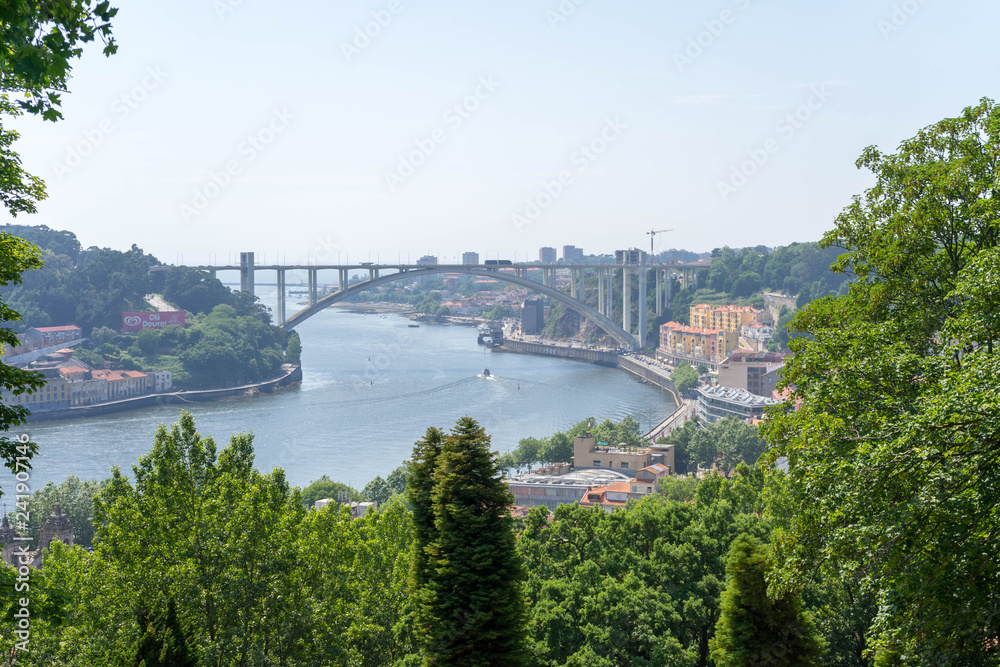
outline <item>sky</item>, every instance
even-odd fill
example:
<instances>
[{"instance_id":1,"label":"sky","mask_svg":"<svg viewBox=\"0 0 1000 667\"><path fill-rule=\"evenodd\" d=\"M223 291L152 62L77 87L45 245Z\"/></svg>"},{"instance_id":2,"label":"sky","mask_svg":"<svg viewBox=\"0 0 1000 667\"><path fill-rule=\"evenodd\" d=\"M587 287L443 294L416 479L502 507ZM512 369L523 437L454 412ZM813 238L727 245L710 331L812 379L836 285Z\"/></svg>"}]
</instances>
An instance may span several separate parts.
<instances>
[{"instance_id":1,"label":"sky","mask_svg":"<svg viewBox=\"0 0 1000 667\"><path fill-rule=\"evenodd\" d=\"M650 245L647 230L671 229L655 237L656 250L774 245L818 240L853 197L872 184L872 175L854 167L859 154L870 144L889 152L920 129L998 93L1000 3L974 0L842 0L838 2L622 0L507 0L501 3L418 0L288 0L178 0L122 3L113 27L120 52L107 59L94 46L76 63L59 124L27 116L12 122L22 137L15 145L28 171L45 179L49 195L36 214L6 221L72 230L84 245L128 249L133 243L168 263L235 263L240 251L255 251L258 263L398 262L433 253L446 262L469 250L486 258L536 259L541 246L575 245L590 254Z\"/></svg>"}]
</instances>

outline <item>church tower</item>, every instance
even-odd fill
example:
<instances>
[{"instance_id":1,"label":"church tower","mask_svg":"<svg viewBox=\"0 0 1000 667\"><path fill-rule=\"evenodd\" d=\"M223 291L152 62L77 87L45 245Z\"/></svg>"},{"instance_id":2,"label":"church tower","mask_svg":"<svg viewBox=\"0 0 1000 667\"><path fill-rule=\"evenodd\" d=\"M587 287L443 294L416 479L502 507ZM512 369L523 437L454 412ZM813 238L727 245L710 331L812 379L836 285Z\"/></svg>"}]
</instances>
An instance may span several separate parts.
<instances>
[{"instance_id":1,"label":"church tower","mask_svg":"<svg viewBox=\"0 0 1000 667\"><path fill-rule=\"evenodd\" d=\"M13 560L13 553L17 545L16 538L19 537L18 533L10 526L8 518L5 512L0 525L0 556L2 556L2 560L8 564L16 566Z\"/></svg>"},{"instance_id":2,"label":"church tower","mask_svg":"<svg viewBox=\"0 0 1000 667\"><path fill-rule=\"evenodd\" d=\"M60 504L56 503L53 513L46 520L40 531L40 548L44 549L49 547L53 540L57 540L67 545L73 545L75 531L72 524L68 517L61 512Z\"/></svg>"}]
</instances>

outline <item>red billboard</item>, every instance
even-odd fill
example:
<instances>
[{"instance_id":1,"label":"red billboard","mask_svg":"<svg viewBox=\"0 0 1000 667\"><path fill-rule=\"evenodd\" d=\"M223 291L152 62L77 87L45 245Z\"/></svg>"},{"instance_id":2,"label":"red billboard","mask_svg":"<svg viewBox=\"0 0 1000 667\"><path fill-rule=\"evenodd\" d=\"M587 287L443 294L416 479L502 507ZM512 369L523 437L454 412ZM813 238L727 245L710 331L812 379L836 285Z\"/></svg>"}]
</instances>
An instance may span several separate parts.
<instances>
[{"instance_id":1,"label":"red billboard","mask_svg":"<svg viewBox=\"0 0 1000 667\"><path fill-rule=\"evenodd\" d=\"M184 311L168 311L164 312L122 312L122 332L138 331L145 329L157 329L172 325L185 326L185 315Z\"/></svg>"}]
</instances>

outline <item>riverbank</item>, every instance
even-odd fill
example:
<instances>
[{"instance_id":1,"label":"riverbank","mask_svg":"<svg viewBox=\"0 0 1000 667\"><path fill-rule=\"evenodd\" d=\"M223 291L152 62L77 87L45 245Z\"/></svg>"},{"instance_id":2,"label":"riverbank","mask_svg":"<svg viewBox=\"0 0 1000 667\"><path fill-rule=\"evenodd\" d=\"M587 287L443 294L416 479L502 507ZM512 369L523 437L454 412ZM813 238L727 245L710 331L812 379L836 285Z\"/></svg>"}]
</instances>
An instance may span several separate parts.
<instances>
[{"instance_id":1,"label":"riverbank","mask_svg":"<svg viewBox=\"0 0 1000 667\"><path fill-rule=\"evenodd\" d=\"M169 392L147 395L86 406L79 406L58 410L33 412L27 419L28 423L80 418L104 415L150 407L178 404L202 403L221 400L227 398L247 398L262 394L269 394L302 381L302 366L287 364L282 366L282 375L266 381L228 388Z\"/></svg>"},{"instance_id":2,"label":"riverbank","mask_svg":"<svg viewBox=\"0 0 1000 667\"><path fill-rule=\"evenodd\" d=\"M410 305L387 302L353 303L338 302L328 307L340 309L346 312L362 314L396 314L416 322L441 325L464 326L477 326L486 321L482 317L468 316L442 315L430 315L417 312Z\"/></svg>"}]
</instances>

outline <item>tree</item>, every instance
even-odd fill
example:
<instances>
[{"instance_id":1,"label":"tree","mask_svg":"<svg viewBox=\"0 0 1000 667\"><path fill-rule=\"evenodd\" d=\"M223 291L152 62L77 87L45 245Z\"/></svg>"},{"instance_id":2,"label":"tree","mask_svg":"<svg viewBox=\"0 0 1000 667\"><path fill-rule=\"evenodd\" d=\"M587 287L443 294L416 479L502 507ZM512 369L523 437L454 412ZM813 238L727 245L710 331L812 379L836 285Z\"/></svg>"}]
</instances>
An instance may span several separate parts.
<instances>
[{"instance_id":1,"label":"tree","mask_svg":"<svg viewBox=\"0 0 1000 667\"><path fill-rule=\"evenodd\" d=\"M42 266L39 250L23 240L0 231L0 285L20 284L22 272ZM0 364L0 391L16 395L41 389L46 384L41 374L16 368L5 364ZM0 457L11 471L17 473L30 466L23 463L19 466L18 457L23 456L29 459L37 452L37 445L32 442L24 442L17 438L10 438L6 436L0 437ZM11 428L24 423L29 412L24 406L12 406L0 401L0 432L7 433ZM18 346L20 342L13 330L0 326L0 348ZM0 323L20 321L21 315L0 299Z\"/></svg>"},{"instance_id":2,"label":"tree","mask_svg":"<svg viewBox=\"0 0 1000 667\"><path fill-rule=\"evenodd\" d=\"M285 362L292 364L300 364L302 348L300 337L296 331L292 331L288 336L285 352Z\"/></svg>"},{"instance_id":3,"label":"tree","mask_svg":"<svg viewBox=\"0 0 1000 667\"><path fill-rule=\"evenodd\" d=\"M143 634L137 645L135 658L133 664L137 667L196 667L197 661L187 645L186 636L177 618L175 601L170 597L164 614L152 619L143 611L139 613L138 622Z\"/></svg>"},{"instance_id":4,"label":"tree","mask_svg":"<svg viewBox=\"0 0 1000 667\"><path fill-rule=\"evenodd\" d=\"M54 509L58 503L62 512L68 517L74 528L74 543L87 548L91 547L94 534L93 517L93 498L101 489L103 482L95 481L82 481L75 476L71 475L58 485L50 481L45 486L32 494L30 517L28 523L28 532L37 544L40 539L39 530Z\"/></svg>"},{"instance_id":5,"label":"tree","mask_svg":"<svg viewBox=\"0 0 1000 667\"><path fill-rule=\"evenodd\" d=\"M766 577L768 569L764 549L755 538L742 534L731 545L726 568L727 586L722 595L721 613L711 645L716 667L743 667L747 665L767 665L795 667L820 666L824 646L810 614L802 610L801 599L797 592L787 593L776 599L769 599Z\"/></svg>"},{"instance_id":6,"label":"tree","mask_svg":"<svg viewBox=\"0 0 1000 667\"><path fill-rule=\"evenodd\" d=\"M346 493L350 501L360 501L365 495L344 483L332 481L327 475L323 475L318 479L311 483L302 490L301 494L301 498L304 505L309 508L314 507L316 501L322 499L331 499L336 500L341 493Z\"/></svg>"},{"instance_id":7,"label":"tree","mask_svg":"<svg viewBox=\"0 0 1000 667\"><path fill-rule=\"evenodd\" d=\"M435 460L433 490L430 497L434 523L431 538L423 549L427 557L426 584L421 592L426 622L419 635L425 649L425 665L493 665L513 666L526 664L525 641L525 610L521 592L521 582L524 576L520 557L516 550L510 506L514 501L502 480L495 455L489 451L490 438L472 418L464 417L443 440L437 455L429 445L429 457L420 452L422 460ZM426 496L421 497L419 488L415 486L413 497L426 511ZM426 478L411 468L411 480L426 485ZM429 527L425 523L416 529L427 534Z\"/></svg>"},{"instance_id":8,"label":"tree","mask_svg":"<svg viewBox=\"0 0 1000 667\"><path fill-rule=\"evenodd\" d=\"M671 379L679 392L683 394L689 390L698 386L700 380L697 372L691 365L684 363L677 365L671 374Z\"/></svg>"},{"instance_id":9,"label":"tree","mask_svg":"<svg viewBox=\"0 0 1000 667\"><path fill-rule=\"evenodd\" d=\"M795 356L787 363L781 381L802 402L799 411L776 411L763 427L775 455L788 457L790 506L795 509L783 571L793 576L821 561L835 561L862 575L862 585L876 592L879 608L872 644L888 656L901 641L923 664L996 664L995 646L1000 633L1000 562L994 557L1000 526L1000 492L995 466L1000 445L1000 405L997 394L1000 293L1000 205L996 176L1000 168L1000 109L986 98L957 117L940 121L902 143L894 155L868 147L856 164L874 172L875 184L842 212L822 244L845 249L833 269L856 278L846 295L820 298L798 313L789 326L801 335L789 342Z\"/></svg>"},{"instance_id":10,"label":"tree","mask_svg":"<svg viewBox=\"0 0 1000 667\"><path fill-rule=\"evenodd\" d=\"M36 212L36 202L46 197L43 181L22 170L20 156L10 148L19 137L18 132L3 128L2 115L16 117L25 112L41 115L45 120L59 120L60 93L66 90L71 61L82 54L81 44L92 41L99 34L105 41L105 55L111 55L116 49L111 33L110 19L118 12L106 2L94 3L86 0L69 3L64 0L44 0L36 3L5 3L0 10L0 42L5 46L0 51L0 202L13 215ZM22 272L42 266L41 255L34 246L3 231L0 235L0 285L20 284ZM3 365L0 369L0 389L16 395L40 389L44 384L40 375ZM18 472L16 457L20 455L30 459L38 448L32 443L24 443L4 437L0 441L0 456L12 471ZM22 423L29 412L21 406L0 405L0 431L5 432ZM15 322L21 319L19 313L0 300L0 322ZM18 340L11 329L0 327L0 346L17 346ZM12 101L10 95L21 98Z\"/></svg>"}]
</instances>

